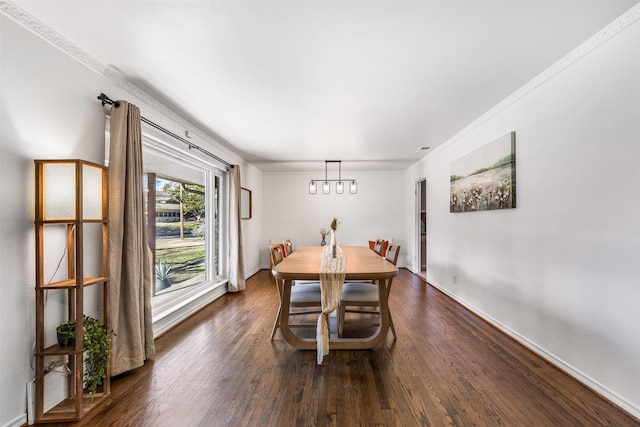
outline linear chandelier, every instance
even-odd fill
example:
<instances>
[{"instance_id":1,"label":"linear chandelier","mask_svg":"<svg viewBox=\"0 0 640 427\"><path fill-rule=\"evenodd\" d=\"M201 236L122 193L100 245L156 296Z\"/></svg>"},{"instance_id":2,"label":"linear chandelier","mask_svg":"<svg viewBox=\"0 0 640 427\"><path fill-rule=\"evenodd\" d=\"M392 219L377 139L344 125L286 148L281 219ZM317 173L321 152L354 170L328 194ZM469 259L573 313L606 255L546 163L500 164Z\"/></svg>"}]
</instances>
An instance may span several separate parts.
<instances>
[{"instance_id":1,"label":"linear chandelier","mask_svg":"<svg viewBox=\"0 0 640 427\"><path fill-rule=\"evenodd\" d=\"M344 192L345 181L349 182L349 191L352 195L357 193L357 184L355 179L347 179L343 180L341 176L341 160L325 160L325 179L312 179L309 184L309 194L317 194L318 183L322 183L322 194L329 194L331 190L330 182L336 182L336 194L343 194ZM339 169L339 175L338 179L328 179L328 163L338 163Z\"/></svg>"}]
</instances>

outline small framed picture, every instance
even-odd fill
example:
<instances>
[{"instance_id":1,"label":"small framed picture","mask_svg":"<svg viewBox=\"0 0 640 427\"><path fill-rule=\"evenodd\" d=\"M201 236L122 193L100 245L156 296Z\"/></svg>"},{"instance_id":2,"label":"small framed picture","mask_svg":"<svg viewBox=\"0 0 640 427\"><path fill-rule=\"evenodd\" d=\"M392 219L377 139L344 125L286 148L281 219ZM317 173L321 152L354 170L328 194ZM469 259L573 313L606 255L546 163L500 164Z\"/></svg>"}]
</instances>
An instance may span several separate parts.
<instances>
[{"instance_id":1,"label":"small framed picture","mask_svg":"<svg viewBox=\"0 0 640 427\"><path fill-rule=\"evenodd\" d=\"M241 219L252 219L252 193L249 189L242 187L241 190L241 196L240 200L241 208Z\"/></svg>"}]
</instances>

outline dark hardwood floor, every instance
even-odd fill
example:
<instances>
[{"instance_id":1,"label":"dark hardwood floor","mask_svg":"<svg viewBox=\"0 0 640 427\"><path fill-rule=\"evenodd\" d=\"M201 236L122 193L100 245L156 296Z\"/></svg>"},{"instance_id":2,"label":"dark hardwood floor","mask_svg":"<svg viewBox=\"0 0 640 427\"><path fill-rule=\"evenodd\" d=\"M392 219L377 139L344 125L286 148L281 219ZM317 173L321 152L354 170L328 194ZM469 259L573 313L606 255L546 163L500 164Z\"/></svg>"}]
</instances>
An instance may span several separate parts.
<instances>
[{"instance_id":1,"label":"dark hardwood floor","mask_svg":"<svg viewBox=\"0 0 640 427\"><path fill-rule=\"evenodd\" d=\"M64 425L107 426L414 426L422 425L443 426L639 426L640 422L540 358L406 270L402 270L394 282L390 303L398 336L395 342L390 333L384 343L369 351L332 351L321 366L316 365L316 351L299 351L289 346L278 332L273 343L269 338L278 302L277 291L265 270L248 280L246 292L227 294L156 340L157 354L144 367L114 379L111 395L104 404L81 423Z\"/></svg>"}]
</instances>

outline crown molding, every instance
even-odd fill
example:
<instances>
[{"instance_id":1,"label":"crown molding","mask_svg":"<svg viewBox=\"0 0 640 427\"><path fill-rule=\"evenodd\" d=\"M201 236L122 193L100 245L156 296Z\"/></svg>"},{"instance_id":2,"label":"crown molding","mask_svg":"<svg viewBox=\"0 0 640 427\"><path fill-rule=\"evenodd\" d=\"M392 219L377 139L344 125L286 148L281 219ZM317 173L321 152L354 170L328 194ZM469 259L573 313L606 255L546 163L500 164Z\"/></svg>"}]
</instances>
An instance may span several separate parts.
<instances>
[{"instance_id":1,"label":"crown molding","mask_svg":"<svg viewBox=\"0 0 640 427\"><path fill-rule=\"evenodd\" d=\"M490 116L510 105L563 71L567 68L581 59L610 39L640 19L640 5L639 3L626 13L562 58L548 68L486 113Z\"/></svg>"},{"instance_id":2,"label":"crown molding","mask_svg":"<svg viewBox=\"0 0 640 427\"><path fill-rule=\"evenodd\" d=\"M231 157L242 159L238 154L228 149L221 141L229 145L233 145L219 136L213 137L179 115L140 88L132 83L119 71L100 62L90 55L35 18L11 1L7 0L0 0L0 11L20 25L32 32L95 72L109 80L178 124L204 140L212 144L219 150Z\"/></svg>"},{"instance_id":3,"label":"crown molding","mask_svg":"<svg viewBox=\"0 0 640 427\"><path fill-rule=\"evenodd\" d=\"M107 67L102 64L85 52L62 37L57 33L42 23L10 1L0 0L0 11L21 25L62 50L70 56L101 74L105 74Z\"/></svg>"},{"instance_id":4,"label":"crown molding","mask_svg":"<svg viewBox=\"0 0 640 427\"><path fill-rule=\"evenodd\" d=\"M638 3L622 15L586 41L542 72L485 113L472 122L444 143L436 147L421 159L410 167L414 167L452 144L474 129L545 83L563 71L624 30L640 20L640 3Z\"/></svg>"}]
</instances>

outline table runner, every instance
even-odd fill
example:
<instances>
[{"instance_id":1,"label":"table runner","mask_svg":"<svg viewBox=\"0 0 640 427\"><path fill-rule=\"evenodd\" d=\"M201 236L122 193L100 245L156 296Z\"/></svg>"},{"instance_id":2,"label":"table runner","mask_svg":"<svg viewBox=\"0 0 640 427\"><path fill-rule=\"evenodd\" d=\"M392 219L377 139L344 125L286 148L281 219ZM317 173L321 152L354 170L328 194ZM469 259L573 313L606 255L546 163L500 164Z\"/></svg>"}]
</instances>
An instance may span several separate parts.
<instances>
[{"instance_id":1,"label":"table runner","mask_svg":"<svg viewBox=\"0 0 640 427\"><path fill-rule=\"evenodd\" d=\"M341 297L346 269L346 261L342 249L335 245L336 251L335 257L333 257L332 245L324 247L321 255L320 272L321 298L322 312L318 319L316 335L317 347L317 363L321 366L324 356L329 355L329 314L337 309Z\"/></svg>"}]
</instances>

